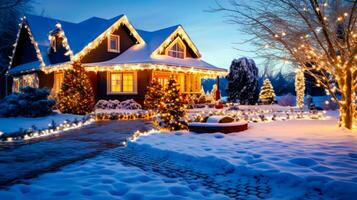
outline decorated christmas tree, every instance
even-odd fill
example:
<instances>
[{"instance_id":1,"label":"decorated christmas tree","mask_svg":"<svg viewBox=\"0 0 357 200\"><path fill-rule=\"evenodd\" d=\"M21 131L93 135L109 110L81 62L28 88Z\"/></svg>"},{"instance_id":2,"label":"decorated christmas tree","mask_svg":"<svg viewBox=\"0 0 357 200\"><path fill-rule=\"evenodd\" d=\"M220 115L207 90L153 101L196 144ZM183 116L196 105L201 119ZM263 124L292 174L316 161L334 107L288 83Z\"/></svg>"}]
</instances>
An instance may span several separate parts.
<instances>
[{"instance_id":1,"label":"decorated christmas tree","mask_svg":"<svg viewBox=\"0 0 357 200\"><path fill-rule=\"evenodd\" d=\"M259 98L262 103L267 104L272 104L275 99L275 93L272 85L269 79L265 79L259 95Z\"/></svg>"},{"instance_id":2,"label":"decorated christmas tree","mask_svg":"<svg viewBox=\"0 0 357 200\"><path fill-rule=\"evenodd\" d=\"M75 62L72 69L65 71L64 76L63 82L58 97L59 101L57 106L59 110L63 113L69 113L82 115L87 114L91 112L95 104L94 95L91 83L85 72L83 68L79 62Z\"/></svg>"},{"instance_id":3,"label":"decorated christmas tree","mask_svg":"<svg viewBox=\"0 0 357 200\"><path fill-rule=\"evenodd\" d=\"M296 99L296 104L298 108L302 108L304 105L305 86L305 84L304 72L301 70L300 70L296 72L295 81Z\"/></svg>"},{"instance_id":4,"label":"decorated christmas tree","mask_svg":"<svg viewBox=\"0 0 357 200\"><path fill-rule=\"evenodd\" d=\"M147 89L148 89L144 100L144 108L148 110L158 110L161 99L163 96L163 90L162 86L158 81L157 79L153 79Z\"/></svg>"},{"instance_id":5,"label":"decorated christmas tree","mask_svg":"<svg viewBox=\"0 0 357 200\"><path fill-rule=\"evenodd\" d=\"M185 109L184 100L179 90L179 88L174 78L172 77L171 76L163 97L160 103L159 109L161 124L162 127L171 130L183 130L187 129L187 122Z\"/></svg>"}]
</instances>

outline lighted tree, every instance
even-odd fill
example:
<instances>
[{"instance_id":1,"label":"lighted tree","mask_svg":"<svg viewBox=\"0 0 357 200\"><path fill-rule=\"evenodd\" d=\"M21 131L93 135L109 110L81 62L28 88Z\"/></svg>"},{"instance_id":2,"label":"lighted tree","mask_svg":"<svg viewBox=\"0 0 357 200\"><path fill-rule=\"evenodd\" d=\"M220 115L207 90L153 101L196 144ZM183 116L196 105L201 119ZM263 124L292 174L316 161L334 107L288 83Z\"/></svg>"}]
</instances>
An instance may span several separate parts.
<instances>
[{"instance_id":1,"label":"lighted tree","mask_svg":"<svg viewBox=\"0 0 357 200\"><path fill-rule=\"evenodd\" d=\"M340 110L340 126L352 129L356 114L357 67L356 63L357 59L356 51L357 47L357 0L278 0L274 1L258 0L252 0L246 3L242 1L232 0L230 5L226 5L218 4L216 11L223 11L228 13L232 21L240 26L244 26L240 30L252 36L246 41L256 46L257 53L266 58L279 60L292 65L290 66L300 66L310 75L316 79L318 85L322 86L334 100L338 103Z\"/></svg>"},{"instance_id":2,"label":"lighted tree","mask_svg":"<svg viewBox=\"0 0 357 200\"><path fill-rule=\"evenodd\" d=\"M161 101L160 102L159 111L161 122L162 127L171 130L186 130L187 128L187 122L184 101L183 97L180 92L178 85L173 77L171 77L168 82L168 84L165 90L164 95Z\"/></svg>"},{"instance_id":3,"label":"lighted tree","mask_svg":"<svg viewBox=\"0 0 357 200\"><path fill-rule=\"evenodd\" d=\"M259 94L259 98L262 103L271 104L275 99L275 93L272 85L269 79L265 79Z\"/></svg>"},{"instance_id":4,"label":"lighted tree","mask_svg":"<svg viewBox=\"0 0 357 200\"><path fill-rule=\"evenodd\" d=\"M72 69L65 71L64 76L63 82L58 97L59 101L57 106L59 110L63 113L69 113L82 115L87 114L91 112L95 104L93 89L89 79L87 76L85 71L79 62L75 62Z\"/></svg>"},{"instance_id":5,"label":"lighted tree","mask_svg":"<svg viewBox=\"0 0 357 200\"><path fill-rule=\"evenodd\" d=\"M296 99L296 104L298 108L302 108L304 105L305 87L305 82L304 71L302 70L298 70L296 73L295 77L295 81Z\"/></svg>"},{"instance_id":6,"label":"lighted tree","mask_svg":"<svg viewBox=\"0 0 357 200\"><path fill-rule=\"evenodd\" d=\"M162 86L157 79L152 79L152 80L147 88L147 92L145 96L144 103L144 108L150 110L158 110L160 103L161 99L163 96L163 90Z\"/></svg>"}]
</instances>

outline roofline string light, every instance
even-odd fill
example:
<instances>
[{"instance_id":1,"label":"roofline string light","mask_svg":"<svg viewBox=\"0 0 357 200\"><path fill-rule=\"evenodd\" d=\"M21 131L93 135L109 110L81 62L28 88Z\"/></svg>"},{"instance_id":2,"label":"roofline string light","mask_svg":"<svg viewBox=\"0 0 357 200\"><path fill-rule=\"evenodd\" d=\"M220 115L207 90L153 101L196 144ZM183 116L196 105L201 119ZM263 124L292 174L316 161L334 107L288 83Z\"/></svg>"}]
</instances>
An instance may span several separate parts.
<instances>
[{"instance_id":1,"label":"roofline string light","mask_svg":"<svg viewBox=\"0 0 357 200\"><path fill-rule=\"evenodd\" d=\"M15 55L16 51L16 49L18 42L19 38L22 28L25 28L27 31L32 44L33 44L36 52L37 57L41 64L40 65L41 69L45 67L46 66L43 59L41 52L38 46L38 44L35 39L30 29L30 28L27 23L25 15L22 19L21 17L21 22L19 25L19 31L18 31L16 40L13 46L14 46L13 53L11 57L10 55L10 61L9 65L8 70L10 70L13 63L13 59Z\"/></svg>"},{"instance_id":2,"label":"roofline string light","mask_svg":"<svg viewBox=\"0 0 357 200\"><path fill-rule=\"evenodd\" d=\"M99 46L104 39L105 39L116 30L117 30L118 27L123 24L126 25L131 32L134 38L135 37L137 39L140 44L145 42L131 24L126 16L125 15L122 17L117 21L109 28L104 32L101 34L94 40L84 47L81 51L76 54L73 58L74 61L77 61L84 57L86 55L92 50Z\"/></svg>"},{"instance_id":3,"label":"roofline string light","mask_svg":"<svg viewBox=\"0 0 357 200\"><path fill-rule=\"evenodd\" d=\"M197 48L188 35L180 25L174 32L170 34L170 35L158 48L153 51L152 56L155 56L160 55L164 53L167 46L170 45L171 42L174 41L176 35L177 37L177 35L185 41L188 45L194 52L198 57L199 58L201 58L201 55Z\"/></svg>"}]
</instances>

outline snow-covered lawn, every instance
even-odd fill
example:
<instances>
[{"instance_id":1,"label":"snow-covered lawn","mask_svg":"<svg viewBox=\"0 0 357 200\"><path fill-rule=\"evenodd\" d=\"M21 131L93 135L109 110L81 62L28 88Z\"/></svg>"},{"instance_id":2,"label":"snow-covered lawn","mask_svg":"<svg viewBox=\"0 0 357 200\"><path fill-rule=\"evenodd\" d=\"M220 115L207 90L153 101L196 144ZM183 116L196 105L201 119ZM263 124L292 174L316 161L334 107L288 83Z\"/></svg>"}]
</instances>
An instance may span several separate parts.
<instances>
[{"instance_id":1,"label":"snow-covered lawn","mask_svg":"<svg viewBox=\"0 0 357 200\"><path fill-rule=\"evenodd\" d=\"M250 177L262 175L268 177L280 187L287 186L295 189L295 193L289 193L289 198L300 197L307 191L312 190L321 191L325 198L350 198L357 193L357 132L342 130L337 127L337 113L329 112L328 120L301 120L281 121L265 123L251 123L248 131L226 135L218 133L214 134L195 134L191 133L163 134L155 134L141 137L133 142L129 143L129 147L141 151L152 151L152 154L158 154L171 157L182 162L186 162L194 168L204 170L209 166L210 170L216 171L237 172L239 177L246 176Z\"/></svg>"},{"instance_id":2,"label":"snow-covered lawn","mask_svg":"<svg viewBox=\"0 0 357 200\"><path fill-rule=\"evenodd\" d=\"M57 124L63 123L66 119L67 120L73 121L75 119L79 120L83 118L83 116L70 114L63 114L56 112L52 113L54 114L48 116L35 118L18 117L8 118L0 118L0 132L9 133L18 131L21 129L28 129L32 127L33 125L37 127L37 129L41 129L48 128L48 126L52 121L52 120Z\"/></svg>"},{"instance_id":3,"label":"snow-covered lawn","mask_svg":"<svg viewBox=\"0 0 357 200\"><path fill-rule=\"evenodd\" d=\"M263 198L274 199L353 199L357 194L357 132L342 130L337 127L337 113L329 112L326 120L298 120L251 123L248 131L230 134L196 134L187 132L165 133L158 132L143 136L129 142L124 152L135 152L139 155L143 153L142 159L136 158L130 154L126 155L135 163L125 163L125 159L118 159L115 153L109 153L84 161L70 165L57 172L45 174L37 178L27 181L23 184L16 184L7 189L0 190L0 199L134 199L230 199L225 194L229 194L233 187L234 192L242 199L256 199L263 190L266 194ZM154 173L150 170L146 171L141 167L155 167L179 166L183 169L190 169L196 173L208 176L213 183L198 179L192 184L181 178L169 178L159 170ZM172 173L180 174L181 169ZM261 189L262 185L271 189ZM154 163L152 158L157 158Z\"/></svg>"}]
</instances>

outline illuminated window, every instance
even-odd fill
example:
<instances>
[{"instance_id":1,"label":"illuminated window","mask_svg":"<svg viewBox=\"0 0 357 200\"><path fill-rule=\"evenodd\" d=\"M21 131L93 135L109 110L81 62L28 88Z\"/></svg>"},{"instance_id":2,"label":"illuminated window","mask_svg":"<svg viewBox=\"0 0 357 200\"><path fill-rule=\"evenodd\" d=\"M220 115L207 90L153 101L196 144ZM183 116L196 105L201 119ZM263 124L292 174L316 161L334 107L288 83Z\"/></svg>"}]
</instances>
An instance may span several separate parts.
<instances>
[{"instance_id":1,"label":"illuminated window","mask_svg":"<svg viewBox=\"0 0 357 200\"><path fill-rule=\"evenodd\" d=\"M119 53L120 51L120 37L117 35L109 35L108 38L108 52L112 52Z\"/></svg>"},{"instance_id":2,"label":"illuminated window","mask_svg":"<svg viewBox=\"0 0 357 200\"><path fill-rule=\"evenodd\" d=\"M134 92L134 74L132 73L123 73L123 92Z\"/></svg>"},{"instance_id":3,"label":"illuminated window","mask_svg":"<svg viewBox=\"0 0 357 200\"><path fill-rule=\"evenodd\" d=\"M59 90L60 91L62 84L64 76L64 73L55 73L54 76L54 81L53 90L52 88L53 93L58 94Z\"/></svg>"},{"instance_id":4,"label":"illuminated window","mask_svg":"<svg viewBox=\"0 0 357 200\"><path fill-rule=\"evenodd\" d=\"M136 93L136 76L135 72L112 72L114 73L110 73L110 78L109 82L110 84L108 90L109 88L109 93Z\"/></svg>"},{"instance_id":5,"label":"illuminated window","mask_svg":"<svg viewBox=\"0 0 357 200\"><path fill-rule=\"evenodd\" d=\"M181 59L185 58L185 46L180 38L177 38L168 48L167 55L172 56L170 57L181 58Z\"/></svg>"}]
</instances>

